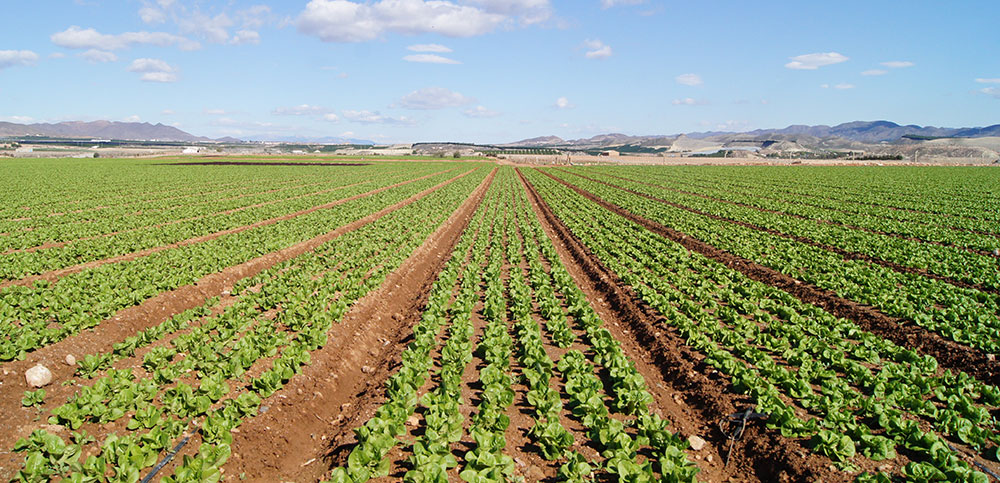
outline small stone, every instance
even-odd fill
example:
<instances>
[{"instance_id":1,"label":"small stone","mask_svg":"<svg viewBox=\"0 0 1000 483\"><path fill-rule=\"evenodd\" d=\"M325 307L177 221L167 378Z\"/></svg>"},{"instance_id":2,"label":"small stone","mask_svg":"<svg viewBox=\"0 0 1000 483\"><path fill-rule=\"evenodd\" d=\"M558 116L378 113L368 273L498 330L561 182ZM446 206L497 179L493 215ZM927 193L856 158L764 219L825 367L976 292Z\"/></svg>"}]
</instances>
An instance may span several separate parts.
<instances>
[{"instance_id":1,"label":"small stone","mask_svg":"<svg viewBox=\"0 0 1000 483\"><path fill-rule=\"evenodd\" d=\"M706 441L702 438L696 435L690 435L688 439L691 449L695 451L699 451L703 449L706 445Z\"/></svg>"},{"instance_id":2,"label":"small stone","mask_svg":"<svg viewBox=\"0 0 1000 483\"><path fill-rule=\"evenodd\" d=\"M260 406L259 411L260 414L266 413L269 409L269 406Z\"/></svg>"},{"instance_id":3,"label":"small stone","mask_svg":"<svg viewBox=\"0 0 1000 483\"><path fill-rule=\"evenodd\" d=\"M343 411L344 411L351 407L352 405L352 403L343 403L341 406L340 410Z\"/></svg>"},{"instance_id":4,"label":"small stone","mask_svg":"<svg viewBox=\"0 0 1000 483\"><path fill-rule=\"evenodd\" d=\"M714 459L713 455L710 454L705 457L705 461L710 463L713 462Z\"/></svg>"},{"instance_id":5,"label":"small stone","mask_svg":"<svg viewBox=\"0 0 1000 483\"><path fill-rule=\"evenodd\" d=\"M372 366L364 365L361 369L363 373L370 374L374 372L374 368L370 367Z\"/></svg>"},{"instance_id":6,"label":"small stone","mask_svg":"<svg viewBox=\"0 0 1000 483\"><path fill-rule=\"evenodd\" d=\"M406 425L411 426L417 426L419 423L419 419L416 415L412 415L406 420Z\"/></svg>"},{"instance_id":7,"label":"small stone","mask_svg":"<svg viewBox=\"0 0 1000 483\"><path fill-rule=\"evenodd\" d=\"M516 464L518 467L522 467L526 466L526 463L519 457L515 457L514 460Z\"/></svg>"},{"instance_id":8,"label":"small stone","mask_svg":"<svg viewBox=\"0 0 1000 483\"><path fill-rule=\"evenodd\" d=\"M25 372L25 378L28 385L34 387L42 387L48 384L52 381L52 374L49 369L42 365L38 364Z\"/></svg>"},{"instance_id":9,"label":"small stone","mask_svg":"<svg viewBox=\"0 0 1000 483\"><path fill-rule=\"evenodd\" d=\"M996 359L996 355L994 354L987 354L986 357L989 362L994 362Z\"/></svg>"}]
</instances>

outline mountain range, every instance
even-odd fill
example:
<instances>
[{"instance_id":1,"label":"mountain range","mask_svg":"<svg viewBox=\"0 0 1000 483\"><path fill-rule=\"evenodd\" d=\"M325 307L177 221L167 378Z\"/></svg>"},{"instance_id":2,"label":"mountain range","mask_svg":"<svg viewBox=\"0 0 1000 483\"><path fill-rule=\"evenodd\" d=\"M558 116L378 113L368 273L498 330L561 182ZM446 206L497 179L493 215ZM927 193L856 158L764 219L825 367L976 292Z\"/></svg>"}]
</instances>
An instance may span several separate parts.
<instances>
[{"instance_id":1,"label":"mountain range","mask_svg":"<svg viewBox=\"0 0 1000 483\"><path fill-rule=\"evenodd\" d=\"M41 136L67 138L158 141L191 142L241 142L234 138L226 138L214 139L193 135L177 128L159 123L155 124L150 123L106 121L101 120L88 122L80 121L72 121L52 123L21 124L6 122L0 122L0 136Z\"/></svg>"}]
</instances>

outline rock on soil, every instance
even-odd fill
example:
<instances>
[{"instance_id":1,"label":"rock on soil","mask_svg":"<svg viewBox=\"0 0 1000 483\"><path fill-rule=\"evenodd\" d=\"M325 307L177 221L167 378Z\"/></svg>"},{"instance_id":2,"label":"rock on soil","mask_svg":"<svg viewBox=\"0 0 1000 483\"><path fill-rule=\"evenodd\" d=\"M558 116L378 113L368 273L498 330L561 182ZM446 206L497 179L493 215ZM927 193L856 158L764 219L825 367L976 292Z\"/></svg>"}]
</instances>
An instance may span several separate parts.
<instances>
[{"instance_id":1,"label":"rock on soil","mask_svg":"<svg viewBox=\"0 0 1000 483\"><path fill-rule=\"evenodd\" d=\"M42 387L48 384L52 381L52 374L50 370L43 365L39 364L25 371L25 378L28 385L34 387Z\"/></svg>"},{"instance_id":2,"label":"rock on soil","mask_svg":"<svg viewBox=\"0 0 1000 483\"><path fill-rule=\"evenodd\" d=\"M695 451L699 451L705 447L706 441L702 438L696 435L690 435L688 439L691 449Z\"/></svg>"}]
</instances>

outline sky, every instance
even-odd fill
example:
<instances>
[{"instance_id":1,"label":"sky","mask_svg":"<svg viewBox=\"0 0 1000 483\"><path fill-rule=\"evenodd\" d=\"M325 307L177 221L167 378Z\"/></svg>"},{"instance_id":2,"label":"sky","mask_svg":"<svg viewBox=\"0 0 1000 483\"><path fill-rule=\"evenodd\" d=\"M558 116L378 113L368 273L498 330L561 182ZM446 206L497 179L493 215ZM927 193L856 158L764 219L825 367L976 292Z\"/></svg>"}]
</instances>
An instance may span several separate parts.
<instances>
[{"instance_id":1,"label":"sky","mask_svg":"<svg viewBox=\"0 0 1000 483\"><path fill-rule=\"evenodd\" d=\"M20 2L0 32L0 121L23 123L104 120L164 123L197 135L255 140L334 137L371 140L380 143L435 141L501 143L548 134L573 139L613 132L642 135L777 128L793 124L836 124L858 120L888 120L903 124L966 127L1000 124L1000 36L996 30L1000 1L717 1L685 2L658 0L321 0L301 1L91 0Z\"/></svg>"}]
</instances>

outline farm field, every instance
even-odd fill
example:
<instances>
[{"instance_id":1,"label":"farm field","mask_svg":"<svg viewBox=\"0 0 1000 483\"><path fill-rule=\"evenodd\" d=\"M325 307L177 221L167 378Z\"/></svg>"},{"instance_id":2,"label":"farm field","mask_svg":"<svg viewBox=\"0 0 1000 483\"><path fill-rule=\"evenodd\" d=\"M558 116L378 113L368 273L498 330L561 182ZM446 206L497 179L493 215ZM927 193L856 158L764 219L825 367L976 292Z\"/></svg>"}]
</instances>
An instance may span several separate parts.
<instances>
[{"instance_id":1,"label":"farm field","mask_svg":"<svg viewBox=\"0 0 1000 483\"><path fill-rule=\"evenodd\" d=\"M534 167L460 161L431 162L242 157L0 161L0 444L0 481L40 481L432 481L974 481L1000 481L1000 173L989 167ZM42 365L51 379L36 387L26 380Z\"/></svg>"}]
</instances>

